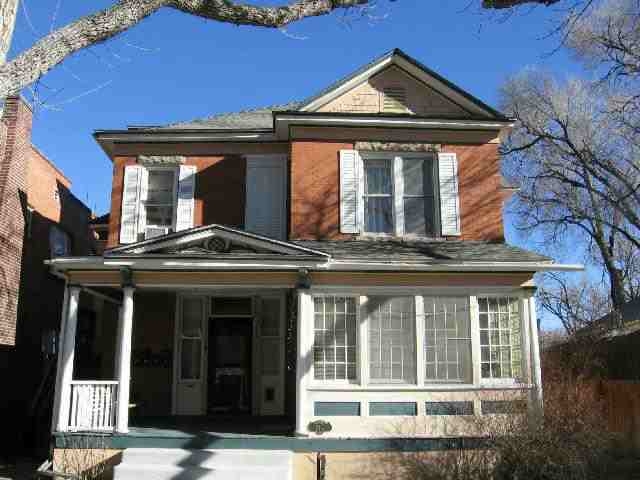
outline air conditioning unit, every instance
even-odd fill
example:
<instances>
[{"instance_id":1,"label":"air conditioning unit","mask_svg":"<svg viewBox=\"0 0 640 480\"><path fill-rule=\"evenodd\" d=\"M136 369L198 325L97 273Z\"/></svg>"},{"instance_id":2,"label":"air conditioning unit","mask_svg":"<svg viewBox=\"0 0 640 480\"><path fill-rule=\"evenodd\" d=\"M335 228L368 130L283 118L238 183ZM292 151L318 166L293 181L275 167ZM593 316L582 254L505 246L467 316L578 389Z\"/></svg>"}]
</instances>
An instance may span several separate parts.
<instances>
[{"instance_id":1,"label":"air conditioning unit","mask_svg":"<svg viewBox=\"0 0 640 480\"><path fill-rule=\"evenodd\" d=\"M170 230L169 227L165 227L147 226L145 230L145 239L149 239L162 236L168 234Z\"/></svg>"}]
</instances>

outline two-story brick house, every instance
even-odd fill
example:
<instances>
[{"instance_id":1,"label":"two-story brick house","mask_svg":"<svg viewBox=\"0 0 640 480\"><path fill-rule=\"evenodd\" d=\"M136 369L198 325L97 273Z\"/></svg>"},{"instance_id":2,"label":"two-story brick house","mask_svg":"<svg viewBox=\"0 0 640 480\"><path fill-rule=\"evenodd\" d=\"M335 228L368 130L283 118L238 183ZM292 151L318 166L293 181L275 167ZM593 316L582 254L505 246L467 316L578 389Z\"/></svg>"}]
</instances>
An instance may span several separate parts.
<instances>
[{"instance_id":1,"label":"two-story brick house","mask_svg":"<svg viewBox=\"0 0 640 480\"><path fill-rule=\"evenodd\" d=\"M57 432L80 430L116 431L114 445L135 446L145 415L194 418L215 431L217 418L236 415L292 418L292 430L299 436L311 435L316 420L328 421L333 428L321 438L386 438L391 424L406 420L423 425L417 431L399 430L390 436L418 436L424 439L466 435L460 417L504 412L503 400L526 398L533 409L541 400L533 274L538 271L573 268L504 243L502 208L510 193L501 182L498 149L501 135L512 126L512 121L399 50L391 51L305 101L169 125L95 131L95 138L114 164L108 247L102 256L55 258L50 266L68 279L68 306L63 320L65 336L74 335L77 294L82 287L98 288L122 302L118 330L109 341L115 351L116 375L102 382L73 382L73 342L66 338L58 386ZM135 351L147 351L150 359L169 355L168 361L138 360ZM136 405L136 419L129 424L129 403Z\"/></svg>"}]
</instances>

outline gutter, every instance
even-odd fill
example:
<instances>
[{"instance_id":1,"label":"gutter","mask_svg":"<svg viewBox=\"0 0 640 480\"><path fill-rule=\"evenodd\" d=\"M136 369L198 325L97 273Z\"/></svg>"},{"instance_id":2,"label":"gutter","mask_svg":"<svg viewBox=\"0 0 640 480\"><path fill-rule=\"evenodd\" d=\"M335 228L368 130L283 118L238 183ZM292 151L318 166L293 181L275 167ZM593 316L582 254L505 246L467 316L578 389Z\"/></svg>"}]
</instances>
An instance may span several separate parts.
<instances>
[{"instance_id":1,"label":"gutter","mask_svg":"<svg viewBox=\"0 0 640 480\"><path fill-rule=\"evenodd\" d=\"M428 263L413 263L407 262L397 263L344 261L331 260L324 262L320 261L287 259L283 260L233 259L225 260L186 258L179 258L173 257L139 258L131 257L112 258L94 257L61 257L45 261L52 269L61 270L117 270L126 267L136 270L173 270L180 271L191 270L200 271L204 270L217 271L277 271L298 270L302 268L312 271L367 272L481 272L485 273L498 272L580 271L584 270L584 266L577 264L556 264L549 262L474 262L450 263L446 262Z\"/></svg>"}]
</instances>

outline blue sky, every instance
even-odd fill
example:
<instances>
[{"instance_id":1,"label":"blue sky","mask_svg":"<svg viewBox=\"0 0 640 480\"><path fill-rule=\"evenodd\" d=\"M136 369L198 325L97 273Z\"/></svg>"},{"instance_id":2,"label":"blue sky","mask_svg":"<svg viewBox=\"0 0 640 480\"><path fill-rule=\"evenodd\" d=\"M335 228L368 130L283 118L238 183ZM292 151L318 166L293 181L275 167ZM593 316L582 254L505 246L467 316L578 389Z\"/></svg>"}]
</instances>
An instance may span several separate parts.
<instances>
[{"instance_id":1,"label":"blue sky","mask_svg":"<svg viewBox=\"0 0 640 480\"><path fill-rule=\"evenodd\" d=\"M546 37L558 15L557 10L546 8L522 9L508 18L481 12L476 1L400 0L396 2L381 1L375 19L365 19L339 12L325 17L305 20L288 28L286 32L219 24L170 10L162 11L114 40L78 54L45 76L36 89L48 107L35 110L33 141L72 179L74 193L99 213L107 211L111 185L111 163L90 135L94 129L123 128L131 124L159 124L305 98L375 57L397 46L491 105L497 105L499 85L509 76L528 66L554 70L562 76L577 71L576 65L562 52L553 53L559 39ZM36 37L50 30L54 18L56 27L111 3L105 0L86 2L64 0L23 0L14 37L13 55L32 44Z\"/></svg>"}]
</instances>

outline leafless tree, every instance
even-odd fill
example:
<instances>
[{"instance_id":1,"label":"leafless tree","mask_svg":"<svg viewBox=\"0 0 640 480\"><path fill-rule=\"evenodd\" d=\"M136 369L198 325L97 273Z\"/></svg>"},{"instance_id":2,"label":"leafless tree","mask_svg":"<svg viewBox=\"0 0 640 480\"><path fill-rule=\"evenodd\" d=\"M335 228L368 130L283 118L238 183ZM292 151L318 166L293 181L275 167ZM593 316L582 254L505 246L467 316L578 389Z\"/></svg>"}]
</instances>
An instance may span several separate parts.
<instances>
[{"instance_id":1,"label":"leafless tree","mask_svg":"<svg viewBox=\"0 0 640 480\"><path fill-rule=\"evenodd\" d=\"M606 271L613 307L618 309L637 292L637 278L629 278L626 273L635 271L640 247L640 165L638 158L640 143L618 124L609 106L617 93L610 86L578 80L558 82L548 75L528 70L509 81L502 90L504 105L518 122L503 146L505 174L520 187L515 207L521 228L542 232L547 242L555 242L571 233L584 241L593 258Z\"/></svg>"},{"instance_id":2,"label":"leafless tree","mask_svg":"<svg viewBox=\"0 0 640 480\"><path fill-rule=\"evenodd\" d=\"M584 278L577 282L572 281L563 274L547 273L543 283L544 287L538 291L538 300L543 309L547 311L560 320L567 335L573 336L577 333L595 325L598 321L611 310L611 300L605 288L600 284Z\"/></svg>"}]
</instances>

